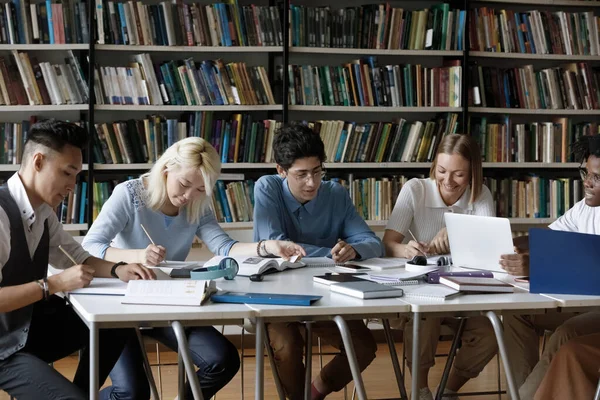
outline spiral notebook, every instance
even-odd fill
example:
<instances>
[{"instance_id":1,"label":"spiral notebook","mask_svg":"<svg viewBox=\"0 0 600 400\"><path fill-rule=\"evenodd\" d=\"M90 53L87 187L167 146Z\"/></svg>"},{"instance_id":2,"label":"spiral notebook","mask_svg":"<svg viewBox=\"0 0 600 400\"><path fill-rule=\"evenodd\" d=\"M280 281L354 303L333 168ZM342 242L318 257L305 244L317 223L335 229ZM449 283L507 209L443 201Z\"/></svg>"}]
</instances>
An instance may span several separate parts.
<instances>
[{"instance_id":1,"label":"spiral notebook","mask_svg":"<svg viewBox=\"0 0 600 400\"><path fill-rule=\"evenodd\" d=\"M405 289L404 294L406 298L424 299L431 300L445 300L453 297L460 294L459 291L444 285L427 284L417 286L408 288Z\"/></svg>"},{"instance_id":2,"label":"spiral notebook","mask_svg":"<svg viewBox=\"0 0 600 400\"><path fill-rule=\"evenodd\" d=\"M424 282L423 278L424 274L419 272L401 271L396 273L390 274L378 274L370 273L367 275L361 276L361 278L381 284L388 286L401 286L416 285L420 284Z\"/></svg>"}]
</instances>

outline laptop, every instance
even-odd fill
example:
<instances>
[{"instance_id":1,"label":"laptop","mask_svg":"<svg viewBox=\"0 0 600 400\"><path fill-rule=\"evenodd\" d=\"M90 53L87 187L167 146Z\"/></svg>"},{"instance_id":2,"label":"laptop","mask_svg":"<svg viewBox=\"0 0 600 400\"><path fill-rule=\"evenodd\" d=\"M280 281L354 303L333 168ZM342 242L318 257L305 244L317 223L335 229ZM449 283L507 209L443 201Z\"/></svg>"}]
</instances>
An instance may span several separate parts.
<instances>
[{"instance_id":1,"label":"laptop","mask_svg":"<svg viewBox=\"0 0 600 400\"><path fill-rule=\"evenodd\" d=\"M514 249L510 221L506 218L486 217L452 213L445 213L445 220L453 265L460 267L498 272L505 272L499 264L501 254L514 254Z\"/></svg>"},{"instance_id":2,"label":"laptop","mask_svg":"<svg viewBox=\"0 0 600 400\"><path fill-rule=\"evenodd\" d=\"M600 235L578 233L536 228L529 231L530 260L530 293L558 294L600 295Z\"/></svg>"}]
</instances>

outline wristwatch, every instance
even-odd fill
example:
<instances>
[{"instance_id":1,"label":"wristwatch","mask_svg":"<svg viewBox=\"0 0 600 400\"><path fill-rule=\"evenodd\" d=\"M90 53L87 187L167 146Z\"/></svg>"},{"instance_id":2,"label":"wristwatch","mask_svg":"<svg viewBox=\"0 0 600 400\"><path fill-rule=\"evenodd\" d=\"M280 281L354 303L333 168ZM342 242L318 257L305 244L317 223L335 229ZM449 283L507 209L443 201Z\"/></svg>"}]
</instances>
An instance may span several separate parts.
<instances>
[{"instance_id":1,"label":"wristwatch","mask_svg":"<svg viewBox=\"0 0 600 400\"><path fill-rule=\"evenodd\" d=\"M116 274L116 270L118 267L119 266L128 264L125 262L120 261L122 262L118 262L113 265L110 272L111 276L112 276L115 278L119 279L118 275Z\"/></svg>"}]
</instances>

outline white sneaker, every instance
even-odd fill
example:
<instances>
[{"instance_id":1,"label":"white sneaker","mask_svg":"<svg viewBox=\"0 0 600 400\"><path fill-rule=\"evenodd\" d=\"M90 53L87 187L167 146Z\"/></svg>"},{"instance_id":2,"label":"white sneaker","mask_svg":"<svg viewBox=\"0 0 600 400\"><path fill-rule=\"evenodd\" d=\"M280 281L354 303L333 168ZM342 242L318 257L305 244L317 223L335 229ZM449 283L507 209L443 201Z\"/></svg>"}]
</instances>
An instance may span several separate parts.
<instances>
[{"instance_id":1,"label":"white sneaker","mask_svg":"<svg viewBox=\"0 0 600 400\"><path fill-rule=\"evenodd\" d=\"M421 400L433 400L433 396L429 388L426 387L424 388L419 389L418 394L418 399Z\"/></svg>"}]
</instances>

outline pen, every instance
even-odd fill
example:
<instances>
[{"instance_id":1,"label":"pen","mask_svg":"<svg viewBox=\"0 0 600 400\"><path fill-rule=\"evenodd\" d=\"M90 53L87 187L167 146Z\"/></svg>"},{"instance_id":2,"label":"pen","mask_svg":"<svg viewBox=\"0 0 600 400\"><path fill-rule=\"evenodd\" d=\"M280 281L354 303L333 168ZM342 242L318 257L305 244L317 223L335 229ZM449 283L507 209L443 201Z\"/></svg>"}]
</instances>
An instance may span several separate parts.
<instances>
[{"instance_id":1,"label":"pen","mask_svg":"<svg viewBox=\"0 0 600 400\"><path fill-rule=\"evenodd\" d=\"M416 243L419 243L416 238L415 236L410 229L408 231L412 238ZM424 256L426 256L428 255L424 252L422 252Z\"/></svg>"},{"instance_id":2,"label":"pen","mask_svg":"<svg viewBox=\"0 0 600 400\"><path fill-rule=\"evenodd\" d=\"M144 232L148 238L150 240L151 244L156 246L155 242L153 240L143 225L144 224L140 224L141 227ZM167 263L166 259L162 261L166 264Z\"/></svg>"},{"instance_id":3,"label":"pen","mask_svg":"<svg viewBox=\"0 0 600 400\"><path fill-rule=\"evenodd\" d=\"M58 247L69 259L73 264L73 265L77 265L78 264L74 258L60 245Z\"/></svg>"}]
</instances>

